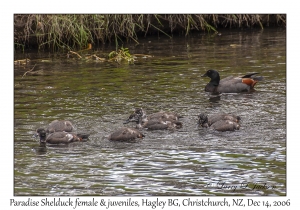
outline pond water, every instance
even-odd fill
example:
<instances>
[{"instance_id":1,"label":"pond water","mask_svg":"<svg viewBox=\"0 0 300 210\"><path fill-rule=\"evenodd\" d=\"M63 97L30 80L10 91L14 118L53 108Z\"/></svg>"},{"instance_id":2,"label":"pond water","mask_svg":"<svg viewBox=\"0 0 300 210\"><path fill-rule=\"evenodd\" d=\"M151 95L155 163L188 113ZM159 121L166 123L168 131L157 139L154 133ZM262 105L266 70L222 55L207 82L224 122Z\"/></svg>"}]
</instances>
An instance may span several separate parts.
<instances>
[{"instance_id":1,"label":"pond water","mask_svg":"<svg viewBox=\"0 0 300 210\"><path fill-rule=\"evenodd\" d=\"M140 40L140 44L125 44L132 54L147 54L153 57L138 57L133 64L67 58L66 54L35 53L15 54L15 60L27 58L31 60L27 65L15 65L14 88L14 195L66 196L93 195L103 195L108 196L121 195L125 196L196 195L286 195L286 31L282 29L264 29L266 30L223 31L221 35L195 34L188 37L176 37L172 39L161 37L150 37ZM124 127L123 122L133 111L134 107L142 107L150 114L161 110L176 112L182 115L183 128L175 131L143 131L145 138L135 143L111 142L107 140L107 136L119 127ZM265 79L256 85L256 91L249 93L212 95L203 91L209 81L208 77L200 77L209 69L219 70L222 79L230 75L242 75L253 72L259 72ZM90 132L89 141L62 145L41 147L38 140L32 137L38 127L45 127L54 119L64 119L72 121L78 132ZM202 112L209 114L222 112L238 114L242 120L240 130L232 132L217 132L197 127L197 115ZM88 53L102 57L114 49L113 43L111 46L101 46ZM134 128L134 123L125 125ZM23 74L34 67L33 71Z\"/></svg>"}]
</instances>

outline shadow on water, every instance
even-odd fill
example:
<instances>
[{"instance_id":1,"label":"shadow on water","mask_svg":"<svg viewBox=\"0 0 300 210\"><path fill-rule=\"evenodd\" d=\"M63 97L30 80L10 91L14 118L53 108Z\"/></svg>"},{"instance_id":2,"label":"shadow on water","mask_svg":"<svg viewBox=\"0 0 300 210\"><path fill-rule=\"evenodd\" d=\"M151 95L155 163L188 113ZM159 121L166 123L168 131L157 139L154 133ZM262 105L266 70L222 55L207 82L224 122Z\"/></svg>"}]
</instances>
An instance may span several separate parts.
<instances>
[{"instance_id":1,"label":"shadow on water","mask_svg":"<svg viewBox=\"0 0 300 210\"><path fill-rule=\"evenodd\" d=\"M150 196L171 195L286 195L286 42L285 31L270 30L258 31L236 32L235 31L223 32L222 36L196 35L188 37L175 37L171 40L162 38L147 38L138 45L129 45L130 53L151 54L153 58L139 58L134 65L109 63L77 61L59 56L30 53L26 55L31 59L30 68L34 65L39 74L21 76L27 71L22 66L15 66L14 95L14 195L66 195L70 196L89 195L125 195L129 196L136 195ZM108 135L121 126L135 107L143 107L149 114L160 110L176 112L182 115L183 128L175 131L152 131L144 130L145 138L134 143L112 142L107 140ZM256 91L250 93L211 95L203 91L209 79L201 77L206 70L211 68L219 70L222 79L230 75L241 75L251 72L259 72L265 79L256 85ZM54 119L64 119L72 121L77 131L90 133L89 141L60 146L39 145L38 141L30 138L37 128L45 127ZM242 118L242 124L240 130L233 132L218 132L197 127L197 116L202 112L209 114L221 112L236 114ZM256 183L267 187L260 189L252 189ZM15 54L16 59L24 58L25 54ZM103 53L99 48L92 53ZM104 48L106 53L114 49ZM135 124L128 124L129 128Z\"/></svg>"},{"instance_id":2,"label":"shadow on water","mask_svg":"<svg viewBox=\"0 0 300 210\"><path fill-rule=\"evenodd\" d=\"M219 95L215 96L211 96L209 99L210 102L213 103L219 103L220 99L221 101L221 96Z\"/></svg>"}]
</instances>

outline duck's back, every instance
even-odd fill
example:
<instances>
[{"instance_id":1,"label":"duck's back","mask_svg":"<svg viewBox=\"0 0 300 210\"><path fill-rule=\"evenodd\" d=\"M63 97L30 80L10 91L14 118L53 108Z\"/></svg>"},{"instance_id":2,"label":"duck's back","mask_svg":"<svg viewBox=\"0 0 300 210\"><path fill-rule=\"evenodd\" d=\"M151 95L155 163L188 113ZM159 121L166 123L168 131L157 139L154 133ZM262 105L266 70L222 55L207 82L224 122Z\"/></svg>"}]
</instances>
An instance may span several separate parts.
<instances>
[{"instance_id":1,"label":"duck's back","mask_svg":"<svg viewBox=\"0 0 300 210\"><path fill-rule=\"evenodd\" d=\"M223 120L228 120L234 122L239 122L241 118L238 116L231 114L213 114L215 115L210 115L208 118L208 124L209 126L213 124L218 121Z\"/></svg>"},{"instance_id":2,"label":"duck's back","mask_svg":"<svg viewBox=\"0 0 300 210\"><path fill-rule=\"evenodd\" d=\"M109 135L108 140L113 141L130 141L134 140L138 138L142 138L145 136L137 130L132 128L123 127L116 130L116 131Z\"/></svg>"},{"instance_id":3,"label":"duck's back","mask_svg":"<svg viewBox=\"0 0 300 210\"><path fill-rule=\"evenodd\" d=\"M234 93L245 92L249 92L251 88L252 87L245 83L244 84L242 78L230 76L225 78L221 80L220 81L219 85L217 88L217 92L224 93Z\"/></svg>"},{"instance_id":4,"label":"duck's back","mask_svg":"<svg viewBox=\"0 0 300 210\"><path fill-rule=\"evenodd\" d=\"M178 121L178 118L180 118L180 116L174 113L168 112L157 112L159 113L154 113L148 116L143 126L144 128L148 128L150 130L162 130L167 129L180 128L182 127L182 123Z\"/></svg>"},{"instance_id":5,"label":"duck's back","mask_svg":"<svg viewBox=\"0 0 300 210\"><path fill-rule=\"evenodd\" d=\"M46 140L47 143L52 144L66 144L77 141L78 141L82 140L74 134L72 134L65 132L56 132L49 134L49 135Z\"/></svg>"},{"instance_id":6,"label":"duck's back","mask_svg":"<svg viewBox=\"0 0 300 210\"><path fill-rule=\"evenodd\" d=\"M74 128L73 127L72 123L70 121L62 120L55 120L51 122L48 127L46 131L49 133L57 132L61 132L63 131L68 132L72 132Z\"/></svg>"},{"instance_id":7,"label":"duck's back","mask_svg":"<svg viewBox=\"0 0 300 210\"><path fill-rule=\"evenodd\" d=\"M151 120L160 119L166 121L177 121L179 117L177 114L169 112L159 112L151 114L147 117L149 119L147 120Z\"/></svg>"},{"instance_id":8,"label":"duck's back","mask_svg":"<svg viewBox=\"0 0 300 210\"><path fill-rule=\"evenodd\" d=\"M143 124L143 127L148 129L151 130L164 130L169 128L169 126L166 121L163 120L159 118L153 118L147 121Z\"/></svg>"},{"instance_id":9,"label":"duck's back","mask_svg":"<svg viewBox=\"0 0 300 210\"><path fill-rule=\"evenodd\" d=\"M210 128L211 128L218 131L231 131L238 130L240 126L238 123L228 120L220 120L216 122L211 125Z\"/></svg>"}]
</instances>

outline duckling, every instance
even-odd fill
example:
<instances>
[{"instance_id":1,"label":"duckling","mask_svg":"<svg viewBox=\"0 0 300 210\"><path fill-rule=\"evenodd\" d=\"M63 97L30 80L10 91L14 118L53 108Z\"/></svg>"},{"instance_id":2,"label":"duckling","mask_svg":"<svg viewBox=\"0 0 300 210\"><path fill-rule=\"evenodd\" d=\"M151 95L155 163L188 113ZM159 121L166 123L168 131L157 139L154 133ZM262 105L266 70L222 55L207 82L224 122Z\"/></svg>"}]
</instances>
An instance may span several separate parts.
<instances>
[{"instance_id":1,"label":"duckling","mask_svg":"<svg viewBox=\"0 0 300 210\"><path fill-rule=\"evenodd\" d=\"M136 114L142 117L143 120L147 118L147 120L151 120L160 119L171 121L178 121L179 118L181 118L183 117L175 113L169 112L164 112L162 111L148 115L147 116L146 111L141 108L136 108L134 112L134 114Z\"/></svg>"},{"instance_id":2,"label":"duckling","mask_svg":"<svg viewBox=\"0 0 300 210\"><path fill-rule=\"evenodd\" d=\"M39 127L36 131L36 134L33 136L38 137L40 138L40 143L46 143L47 134L45 130L46 129L40 128Z\"/></svg>"},{"instance_id":3,"label":"duckling","mask_svg":"<svg viewBox=\"0 0 300 210\"><path fill-rule=\"evenodd\" d=\"M148 116L147 116L145 111L141 108L136 108L134 113L130 115L128 119L123 123L126 124L130 122L136 122L137 126L137 128L146 128L150 130L156 130L173 129L177 129L182 128L182 124L178 119L182 117L174 113L166 112L160 112L152 114Z\"/></svg>"},{"instance_id":4,"label":"duckling","mask_svg":"<svg viewBox=\"0 0 300 210\"><path fill-rule=\"evenodd\" d=\"M217 114L209 116L208 116L205 114L201 113L198 117L198 123L200 126L208 128L209 127L215 130L220 131L229 131L238 130L240 127L239 123L241 119L239 116L237 116L230 114Z\"/></svg>"},{"instance_id":5,"label":"duckling","mask_svg":"<svg viewBox=\"0 0 300 210\"><path fill-rule=\"evenodd\" d=\"M53 144L67 144L72 142L81 141L83 139L74 134L69 133L62 131L64 132L56 132L52 133L47 137L46 142L46 143Z\"/></svg>"},{"instance_id":6,"label":"duckling","mask_svg":"<svg viewBox=\"0 0 300 210\"><path fill-rule=\"evenodd\" d=\"M113 141L126 141L128 142L136 140L138 138L142 139L143 137L144 139L145 135L141 133L141 132L137 130L132 128L131 128L124 127L120 128L111 134L109 135L108 140Z\"/></svg>"},{"instance_id":7,"label":"duckling","mask_svg":"<svg viewBox=\"0 0 300 210\"><path fill-rule=\"evenodd\" d=\"M46 130L47 133L59 132L63 131L67 132L71 132L75 129L74 128L71 122L66 120L55 120L53 121L49 124L49 125Z\"/></svg>"},{"instance_id":8,"label":"duckling","mask_svg":"<svg viewBox=\"0 0 300 210\"><path fill-rule=\"evenodd\" d=\"M82 138L74 134L62 131L63 132L56 132L52 133L47 136L47 132L43 128L39 128L38 130L37 128L37 134L40 138L40 143L58 144L67 144L69 143L78 141L82 141Z\"/></svg>"}]
</instances>

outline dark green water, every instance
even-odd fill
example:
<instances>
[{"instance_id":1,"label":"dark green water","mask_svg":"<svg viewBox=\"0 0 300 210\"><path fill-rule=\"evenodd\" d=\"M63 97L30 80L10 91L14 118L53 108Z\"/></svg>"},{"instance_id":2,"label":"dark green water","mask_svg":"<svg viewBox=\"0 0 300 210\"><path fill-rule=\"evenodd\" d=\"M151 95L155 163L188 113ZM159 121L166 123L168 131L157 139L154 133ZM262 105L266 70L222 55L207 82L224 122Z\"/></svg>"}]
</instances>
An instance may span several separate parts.
<instances>
[{"instance_id":1,"label":"dark green water","mask_svg":"<svg viewBox=\"0 0 300 210\"><path fill-rule=\"evenodd\" d=\"M108 195L147 195L286 195L286 30L264 30L262 31L224 31L221 36L195 35L188 38L180 37L171 39L161 38L148 38L137 45L128 45L131 53L150 54L153 58L138 58L134 64L117 64L113 62L80 61L66 58L64 54L59 55L45 54L15 54L15 59L22 59L27 57L32 60L28 66L15 66L14 97L14 195ZM119 143L109 142L106 137L117 128L125 125L121 124L136 107L142 107L149 113L165 110L180 113L183 117L183 128L177 131L144 131L145 140L135 143ZM257 84L255 92L244 94L224 94L219 97L213 96L203 91L209 79L201 76L209 69L217 69L223 78L230 75L241 75L251 72L258 72L266 79ZM31 137L37 128L46 126L54 119L66 119L72 121L78 131L85 131L91 134L88 142L76 143L65 146L54 146L40 147L37 139ZM238 132L215 132L196 127L197 115L202 112L208 113L229 112L242 116L242 127ZM93 51L98 55L110 52L114 48L104 47ZM35 65L35 71L41 70L42 74L21 76ZM252 189L255 184L270 187L267 189Z\"/></svg>"}]
</instances>

